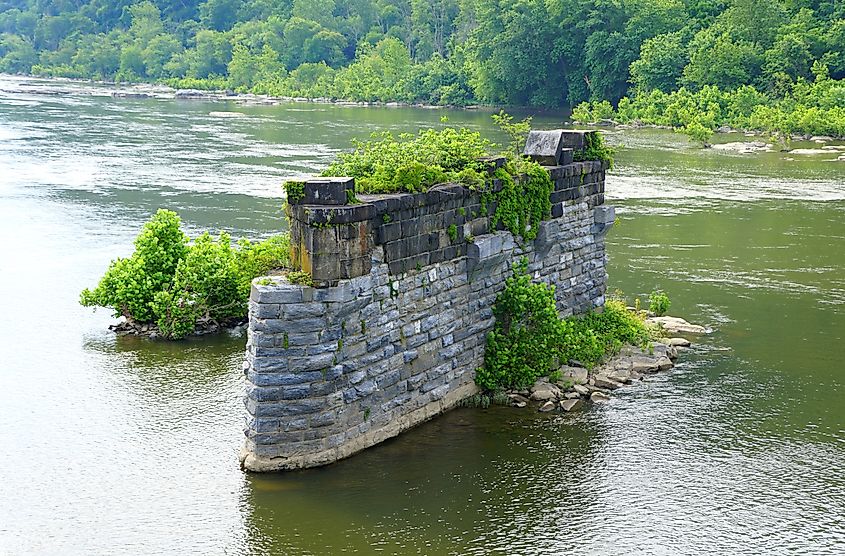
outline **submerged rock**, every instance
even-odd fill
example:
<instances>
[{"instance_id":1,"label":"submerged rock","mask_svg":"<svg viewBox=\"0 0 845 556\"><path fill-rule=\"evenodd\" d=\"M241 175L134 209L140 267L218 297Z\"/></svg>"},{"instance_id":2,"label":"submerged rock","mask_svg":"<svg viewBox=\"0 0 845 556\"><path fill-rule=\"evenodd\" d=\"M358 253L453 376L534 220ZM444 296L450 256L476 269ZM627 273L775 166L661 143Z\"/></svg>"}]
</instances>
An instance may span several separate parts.
<instances>
[{"instance_id":1,"label":"submerged rock","mask_svg":"<svg viewBox=\"0 0 845 556\"><path fill-rule=\"evenodd\" d=\"M670 346L677 347L691 347L691 342L684 338L676 337L666 339L666 343Z\"/></svg>"},{"instance_id":2,"label":"submerged rock","mask_svg":"<svg viewBox=\"0 0 845 556\"><path fill-rule=\"evenodd\" d=\"M579 409L583 406L583 401L579 398L577 399L571 399L560 402L560 407L563 411L570 412Z\"/></svg>"},{"instance_id":3,"label":"submerged rock","mask_svg":"<svg viewBox=\"0 0 845 556\"><path fill-rule=\"evenodd\" d=\"M651 317L646 320L648 322L659 325L663 330L672 334L686 333L693 334L704 334L708 332L706 328L702 326L692 324L681 318L668 316L664 316L660 317Z\"/></svg>"},{"instance_id":4,"label":"submerged rock","mask_svg":"<svg viewBox=\"0 0 845 556\"><path fill-rule=\"evenodd\" d=\"M540 412L548 412L553 411L555 407L555 403L552 401L546 401L539 409Z\"/></svg>"},{"instance_id":5,"label":"submerged rock","mask_svg":"<svg viewBox=\"0 0 845 556\"><path fill-rule=\"evenodd\" d=\"M610 395L597 391L592 393L590 398L593 403L604 403L610 401L611 398Z\"/></svg>"},{"instance_id":6,"label":"submerged rock","mask_svg":"<svg viewBox=\"0 0 845 556\"><path fill-rule=\"evenodd\" d=\"M761 141L739 141L735 142L731 142L711 145L713 150L722 151L727 151L736 152L742 154L750 154L760 152L771 152L772 150L770 145Z\"/></svg>"}]
</instances>

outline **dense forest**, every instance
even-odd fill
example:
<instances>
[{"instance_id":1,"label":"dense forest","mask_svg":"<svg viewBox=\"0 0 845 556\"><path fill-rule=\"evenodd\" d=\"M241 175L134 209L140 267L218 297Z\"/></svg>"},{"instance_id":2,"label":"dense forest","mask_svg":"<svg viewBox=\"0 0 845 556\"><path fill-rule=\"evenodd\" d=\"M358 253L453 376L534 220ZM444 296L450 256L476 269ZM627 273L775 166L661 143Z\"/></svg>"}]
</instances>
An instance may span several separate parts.
<instances>
[{"instance_id":1,"label":"dense forest","mask_svg":"<svg viewBox=\"0 0 845 556\"><path fill-rule=\"evenodd\" d=\"M679 90L689 112L711 112L701 118L679 117L671 125L710 128L727 123L752 125L751 113L756 105L783 111L783 100L824 111L823 119L839 119L839 126L820 130L845 136L845 88L840 81L845 75L845 1L839 0L157 0L0 0L0 72L128 81L159 81L179 87L230 89L278 95L461 105L479 103L570 108L586 101L577 113L583 120L613 117L621 99L627 116L649 120L646 108L657 100L662 117ZM771 117L756 126L817 131L800 123L788 124ZM823 91L805 92L824 81ZM743 91L740 100L731 101L736 91Z\"/></svg>"}]
</instances>

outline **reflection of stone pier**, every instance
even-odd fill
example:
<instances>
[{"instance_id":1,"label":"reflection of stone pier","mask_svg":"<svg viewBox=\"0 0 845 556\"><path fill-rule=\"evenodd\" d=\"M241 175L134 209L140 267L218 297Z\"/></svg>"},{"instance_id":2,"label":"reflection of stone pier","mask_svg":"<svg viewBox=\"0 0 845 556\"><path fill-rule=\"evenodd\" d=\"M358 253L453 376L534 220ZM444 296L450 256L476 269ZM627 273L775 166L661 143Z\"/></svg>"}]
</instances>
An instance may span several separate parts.
<instances>
[{"instance_id":1,"label":"reflection of stone pier","mask_svg":"<svg viewBox=\"0 0 845 556\"><path fill-rule=\"evenodd\" d=\"M558 307L563 315L583 312L603 304L606 282L604 235L614 221L614 209L604 206L605 165L598 161L572 162L573 152L584 147L585 132L533 132L525 151L546 166L554 182L551 218L539 224L537 239L525 243L492 222L493 206L486 206L479 193L457 184L439 185L424 193L353 197L351 178L317 178L305 182L302 198L290 201L291 240L294 261L313 278L316 287L300 286L278 277L256 280L252 290L246 363L248 420L242 464L248 470L267 471L317 466L334 462L393 436L456 405L462 399L476 392L473 373L482 363L486 336L493 326L492 305L515 261L526 256L535 278L555 285Z\"/></svg>"}]
</instances>

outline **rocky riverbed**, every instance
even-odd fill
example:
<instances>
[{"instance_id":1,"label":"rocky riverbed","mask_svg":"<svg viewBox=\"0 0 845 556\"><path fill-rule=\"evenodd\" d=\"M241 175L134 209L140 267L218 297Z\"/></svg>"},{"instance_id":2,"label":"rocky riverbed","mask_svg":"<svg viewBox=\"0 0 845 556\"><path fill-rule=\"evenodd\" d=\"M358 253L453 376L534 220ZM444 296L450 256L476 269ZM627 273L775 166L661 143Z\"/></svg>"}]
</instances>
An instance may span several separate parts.
<instances>
[{"instance_id":1,"label":"rocky riverbed","mask_svg":"<svg viewBox=\"0 0 845 556\"><path fill-rule=\"evenodd\" d=\"M690 340L677 334L696 335L709 333L709 329L688 322L681 318L667 317L650 317L647 322L661 329L667 336L647 347L626 346L615 356L593 369L588 369L573 362L562 367L550 377L541 377L531 388L506 392L509 405L519 408L534 406L540 412L572 412L584 408L587 403L604 403L610 401L614 391L637 381L646 380L650 375L671 370L682 351L693 345Z\"/></svg>"}]
</instances>

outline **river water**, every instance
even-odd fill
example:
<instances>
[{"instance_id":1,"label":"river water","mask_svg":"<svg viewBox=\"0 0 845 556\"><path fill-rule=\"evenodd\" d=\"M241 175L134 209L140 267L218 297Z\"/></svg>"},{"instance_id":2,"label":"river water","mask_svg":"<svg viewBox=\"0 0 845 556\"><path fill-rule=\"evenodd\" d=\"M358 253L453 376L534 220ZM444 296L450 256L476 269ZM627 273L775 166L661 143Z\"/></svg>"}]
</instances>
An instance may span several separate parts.
<instances>
[{"instance_id":1,"label":"river water","mask_svg":"<svg viewBox=\"0 0 845 556\"><path fill-rule=\"evenodd\" d=\"M272 106L213 102L112 98L106 86L0 77L0 554L451 554L845 554L845 162L834 162L836 155L742 154L696 149L668 131L626 131L609 136L619 148L616 171L607 178L608 202L618 206L619 221L608 237L611 286L637 296L662 287L674 301L670 312L713 328L672 372L620 391L611 403L572 415L545 416L509 408L459 409L375 448L327 468L276 475L249 475L238 470L237 455L242 442L242 333L172 343L116 337L106 329L112 317L77 305L79 290L94 285L112 257L127 255L140 225L160 206L179 211L189 232L225 228L236 236L261 237L282 229L280 184L284 177L317 171L352 140L378 130L411 131L440 124L441 115L497 139L486 112L291 104ZM560 118L547 114L534 120L543 127L560 126Z\"/></svg>"}]
</instances>

